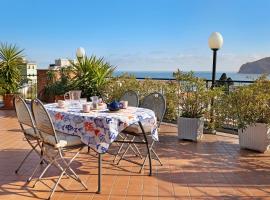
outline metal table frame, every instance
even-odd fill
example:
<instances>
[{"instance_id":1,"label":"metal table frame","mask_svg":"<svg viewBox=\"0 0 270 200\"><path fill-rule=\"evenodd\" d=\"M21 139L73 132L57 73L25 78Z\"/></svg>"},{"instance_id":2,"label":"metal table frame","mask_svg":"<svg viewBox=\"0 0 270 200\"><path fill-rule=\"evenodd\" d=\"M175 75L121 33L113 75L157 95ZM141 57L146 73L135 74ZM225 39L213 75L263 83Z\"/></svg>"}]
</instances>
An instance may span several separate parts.
<instances>
[{"instance_id":1,"label":"metal table frame","mask_svg":"<svg viewBox=\"0 0 270 200\"><path fill-rule=\"evenodd\" d=\"M147 149L148 156L149 162L149 176L152 176L152 168L151 153L148 142L147 137L142 124L141 121L138 121L138 123L142 131L143 136L144 138L144 142L142 141L143 142L125 141L116 141L114 142L130 143L145 144ZM101 193L102 185L102 153L98 153L98 185L97 194L99 194Z\"/></svg>"}]
</instances>

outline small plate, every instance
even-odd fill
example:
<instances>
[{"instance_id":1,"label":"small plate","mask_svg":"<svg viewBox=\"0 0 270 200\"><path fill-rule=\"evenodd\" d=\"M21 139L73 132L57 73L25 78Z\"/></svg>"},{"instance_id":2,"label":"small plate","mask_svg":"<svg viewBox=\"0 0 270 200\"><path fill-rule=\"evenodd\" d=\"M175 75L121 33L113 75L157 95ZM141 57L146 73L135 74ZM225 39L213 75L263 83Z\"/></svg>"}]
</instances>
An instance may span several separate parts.
<instances>
[{"instance_id":1,"label":"small plate","mask_svg":"<svg viewBox=\"0 0 270 200\"><path fill-rule=\"evenodd\" d=\"M91 110L88 112L86 112L82 110L79 111L82 113L90 113L91 111Z\"/></svg>"},{"instance_id":2,"label":"small plate","mask_svg":"<svg viewBox=\"0 0 270 200\"><path fill-rule=\"evenodd\" d=\"M120 110L121 109L109 109L110 112L116 112Z\"/></svg>"}]
</instances>

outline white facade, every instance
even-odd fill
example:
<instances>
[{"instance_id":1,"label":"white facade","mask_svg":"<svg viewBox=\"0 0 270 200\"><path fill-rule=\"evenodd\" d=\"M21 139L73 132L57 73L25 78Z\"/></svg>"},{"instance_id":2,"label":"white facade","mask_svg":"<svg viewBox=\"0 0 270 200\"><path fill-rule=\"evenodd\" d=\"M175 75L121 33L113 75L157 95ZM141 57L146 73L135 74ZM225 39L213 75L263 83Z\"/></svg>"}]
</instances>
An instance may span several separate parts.
<instances>
[{"instance_id":1,"label":"white facade","mask_svg":"<svg viewBox=\"0 0 270 200\"><path fill-rule=\"evenodd\" d=\"M54 64L50 64L49 67L49 69L54 70L56 70L62 67L66 67L70 66L70 60L68 59L58 58L60 59L56 59Z\"/></svg>"},{"instance_id":2,"label":"white facade","mask_svg":"<svg viewBox=\"0 0 270 200\"><path fill-rule=\"evenodd\" d=\"M37 64L34 62L30 62L25 60L25 62L21 70L21 74L23 79L26 79L37 80Z\"/></svg>"},{"instance_id":3,"label":"white facade","mask_svg":"<svg viewBox=\"0 0 270 200\"><path fill-rule=\"evenodd\" d=\"M31 79L32 80L37 79L37 64L33 62L27 62L26 65L26 72L27 78Z\"/></svg>"}]
</instances>

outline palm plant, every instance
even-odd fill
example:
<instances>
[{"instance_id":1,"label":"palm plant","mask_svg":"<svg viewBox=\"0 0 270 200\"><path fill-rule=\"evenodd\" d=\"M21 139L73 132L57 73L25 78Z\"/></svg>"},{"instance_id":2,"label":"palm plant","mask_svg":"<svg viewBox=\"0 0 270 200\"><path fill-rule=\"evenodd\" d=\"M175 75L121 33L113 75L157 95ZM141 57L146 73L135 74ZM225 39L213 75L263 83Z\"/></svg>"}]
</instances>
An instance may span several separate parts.
<instances>
[{"instance_id":1,"label":"palm plant","mask_svg":"<svg viewBox=\"0 0 270 200\"><path fill-rule=\"evenodd\" d=\"M82 58L77 58L77 62L71 61L70 61L73 72L75 74L72 85L73 85L74 89L78 89L82 90L82 95L88 98L94 95L101 95L102 91L108 82L108 78L111 77L113 72L115 68L112 66L102 58L98 58L95 56L88 57L86 56Z\"/></svg>"},{"instance_id":2,"label":"palm plant","mask_svg":"<svg viewBox=\"0 0 270 200\"><path fill-rule=\"evenodd\" d=\"M7 94L11 94L16 92L19 86L21 78L20 73L20 69L23 64L23 49L19 49L16 45L4 43L1 43L0 46L0 86L2 91Z\"/></svg>"}]
</instances>

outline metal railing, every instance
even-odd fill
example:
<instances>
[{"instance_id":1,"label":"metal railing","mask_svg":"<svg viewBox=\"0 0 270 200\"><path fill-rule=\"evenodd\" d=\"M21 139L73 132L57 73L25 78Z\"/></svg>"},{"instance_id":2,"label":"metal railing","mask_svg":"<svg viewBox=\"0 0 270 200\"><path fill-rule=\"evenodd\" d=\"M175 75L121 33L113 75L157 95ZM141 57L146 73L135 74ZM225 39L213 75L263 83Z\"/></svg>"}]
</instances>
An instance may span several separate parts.
<instances>
[{"instance_id":1,"label":"metal railing","mask_svg":"<svg viewBox=\"0 0 270 200\"><path fill-rule=\"evenodd\" d=\"M225 87L227 90L227 92L230 92L234 90L238 87L254 83L254 81L242 81L238 80L234 81L233 80L229 81L224 81L216 80L216 86L225 86ZM230 133L237 134L237 121L231 116L227 116L225 120L222 123L221 127L222 131L228 132ZM176 81L176 79L172 78L150 78L151 80L162 81ZM210 89L212 85L212 80L205 80L206 87ZM140 80L146 80L147 78L138 77L135 79ZM162 92L164 91L162 88L160 92L162 93L166 96L167 95ZM175 106L178 108L175 109L179 109L179 106ZM210 121L208 120L206 119L206 121Z\"/></svg>"},{"instance_id":2,"label":"metal railing","mask_svg":"<svg viewBox=\"0 0 270 200\"><path fill-rule=\"evenodd\" d=\"M34 75L22 75L21 78L21 82L17 92L18 92L18 94L22 96L22 98L31 100L37 97L37 75L33 74ZM0 95L0 104L3 100L3 96Z\"/></svg>"},{"instance_id":3,"label":"metal railing","mask_svg":"<svg viewBox=\"0 0 270 200\"><path fill-rule=\"evenodd\" d=\"M37 75L33 74L25 76L27 75L22 76L22 79L21 84L19 88L18 93L23 97L21 98L28 99L33 99L37 97Z\"/></svg>"}]
</instances>

